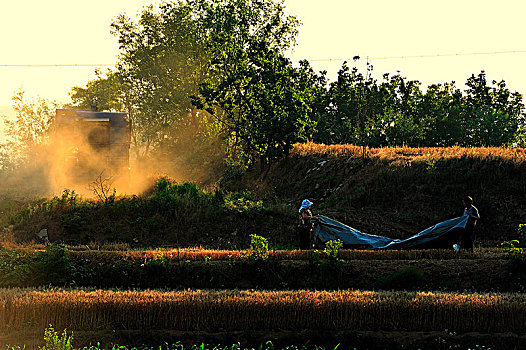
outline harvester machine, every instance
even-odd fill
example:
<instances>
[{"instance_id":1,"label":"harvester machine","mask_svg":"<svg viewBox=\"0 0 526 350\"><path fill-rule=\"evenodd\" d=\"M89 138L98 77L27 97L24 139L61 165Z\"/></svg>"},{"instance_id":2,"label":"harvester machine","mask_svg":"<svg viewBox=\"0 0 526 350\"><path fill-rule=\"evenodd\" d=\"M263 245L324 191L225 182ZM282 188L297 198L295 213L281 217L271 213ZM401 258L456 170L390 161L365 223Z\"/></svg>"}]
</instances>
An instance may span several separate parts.
<instances>
[{"instance_id":1,"label":"harvester machine","mask_svg":"<svg viewBox=\"0 0 526 350\"><path fill-rule=\"evenodd\" d=\"M129 170L130 126L126 113L100 112L93 110L57 109L55 123L55 143L59 156L63 159L62 166L55 173L55 178L60 186L69 186L88 185L98 182L104 182L119 183L121 187L126 185L129 180Z\"/></svg>"}]
</instances>

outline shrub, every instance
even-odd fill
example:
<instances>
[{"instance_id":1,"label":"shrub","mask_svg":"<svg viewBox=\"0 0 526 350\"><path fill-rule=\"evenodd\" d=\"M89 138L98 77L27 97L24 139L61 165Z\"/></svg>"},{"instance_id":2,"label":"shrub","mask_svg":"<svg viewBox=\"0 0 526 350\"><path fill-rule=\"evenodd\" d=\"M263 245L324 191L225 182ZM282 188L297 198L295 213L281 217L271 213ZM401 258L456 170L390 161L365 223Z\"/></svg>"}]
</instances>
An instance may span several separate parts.
<instances>
[{"instance_id":1,"label":"shrub","mask_svg":"<svg viewBox=\"0 0 526 350\"><path fill-rule=\"evenodd\" d=\"M320 254L330 259L337 259L339 251L343 246L343 241L339 239L335 240L332 240L327 242L325 247L323 251L316 251L316 253Z\"/></svg>"},{"instance_id":2,"label":"shrub","mask_svg":"<svg viewBox=\"0 0 526 350\"><path fill-rule=\"evenodd\" d=\"M505 251L509 254L513 255L522 254L524 253L524 249L526 246L526 224L520 224L517 231L518 237L519 235L518 239L507 241L502 242L501 245Z\"/></svg>"},{"instance_id":3,"label":"shrub","mask_svg":"<svg viewBox=\"0 0 526 350\"><path fill-rule=\"evenodd\" d=\"M32 276L32 273L28 259L21 256L20 252L3 248L0 253L0 286L25 286Z\"/></svg>"},{"instance_id":4,"label":"shrub","mask_svg":"<svg viewBox=\"0 0 526 350\"><path fill-rule=\"evenodd\" d=\"M269 254L268 245L268 240L265 238L261 236L255 234L251 234L250 237L251 239L249 251L249 257L258 260L262 260L267 259Z\"/></svg>"},{"instance_id":5,"label":"shrub","mask_svg":"<svg viewBox=\"0 0 526 350\"><path fill-rule=\"evenodd\" d=\"M61 336L57 333L51 325L45 329L44 336L45 345L39 349L44 350L69 350L73 349L72 344L73 335L68 335L65 328Z\"/></svg>"},{"instance_id":6,"label":"shrub","mask_svg":"<svg viewBox=\"0 0 526 350\"><path fill-rule=\"evenodd\" d=\"M30 266L36 279L43 284L49 284L57 286L60 285L65 285L71 282L74 277L75 268L69 257L66 253L65 247L58 245L48 245L46 250L38 254L37 261Z\"/></svg>"},{"instance_id":7,"label":"shrub","mask_svg":"<svg viewBox=\"0 0 526 350\"><path fill-rule=\"evenodd\" d=\"M254 213L259 213L264 210L263 201L257 200L248 192L243 192L239 193L238 192L229 194L224 197L224 206L227 210L239 213L247 213L245 214Z\"/></svg>"}]
</instances>

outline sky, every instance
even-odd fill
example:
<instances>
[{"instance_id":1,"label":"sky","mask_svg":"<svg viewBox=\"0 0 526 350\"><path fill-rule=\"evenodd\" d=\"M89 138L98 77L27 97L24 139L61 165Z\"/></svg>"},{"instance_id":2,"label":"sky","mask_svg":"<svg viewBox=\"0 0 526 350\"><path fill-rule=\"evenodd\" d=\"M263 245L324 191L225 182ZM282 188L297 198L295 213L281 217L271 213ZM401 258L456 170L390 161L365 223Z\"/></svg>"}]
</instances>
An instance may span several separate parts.
<instances>
[{"instance_id":1,"label":"sky","mask_svg":"<svg viewBox=\"0 0 526 350\"><path fill-rule=\"evenodd\" d=\"M526 22L523 18L526 11L526 3L522 0L453 0L432 1L412 0L323 0L285 0L286 12L297 16L302 23L295 49L288 54L294 62L307 58L316 70L327 70L329 78L334 79L344 59L351 61L356 54L361 57L357 64L363 71L367 57L374 68L373 74L380 79L383 73L394 74L399 70L404 77L421 81L424 91L428 84L454 81L461 88L468 77L485 69L489 81L504 79L511 90L526 93L526 73L523 65L526 60ZM118 51L117 39L110 34L109 25L116 14L125 13L133 17L146 5L159 2L154 0L20 0L14 1L0 0L0 115L12 113L5 107L11 105L11 98L16 90L23 89L28 97L39 96L63 103L69 101L68 93L73 86L84 86L87 81L94 78L94 67L5 67L1 65L26 64L115 64ZM517 53L485 54L504 51L524 51ZM410 57L410 56L454 55L435 57ZM472 53L485 53L480 55L466 55Z\"/></svg>"}]
</instances>

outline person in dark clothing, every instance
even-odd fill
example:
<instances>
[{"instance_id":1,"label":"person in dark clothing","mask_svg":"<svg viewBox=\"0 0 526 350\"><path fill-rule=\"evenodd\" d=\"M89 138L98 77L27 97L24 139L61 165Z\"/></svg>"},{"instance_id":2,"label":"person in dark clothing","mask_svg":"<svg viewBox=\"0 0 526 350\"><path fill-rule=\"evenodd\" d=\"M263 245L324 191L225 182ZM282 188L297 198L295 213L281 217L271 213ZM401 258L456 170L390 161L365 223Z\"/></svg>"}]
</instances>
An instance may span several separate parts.
<instances>
[{"instance_id":1,"label":"person in dark clothing","mask_svg":"<svg viewBox=\"0 0 526 350\"><path fill-rule=\"evenodd\" d=\"M310 208L313 203L306 199L302 201L301 206L299 210L300 219L300 223L298 227L299 235L299 249L303 250L312 249L312 230L314 225L311 220L318 217L312 215Z\"/></svg>"},{"instance_id":2,"label":"person in dark clothing","mask_svg":"<svg viewBox=\"0 0 526 350\"><path fill-rule=\"evenodd\" d=\"M473 201L472 197L466 195L463 199L464 209L465 207L463 216L468 216L469 218L463 233L461 239L460 249L469 251L473 252L473 245L474 233L475 227L477 222L480 218L477 208L472 205Z\"/></svg>"}]
</instances>

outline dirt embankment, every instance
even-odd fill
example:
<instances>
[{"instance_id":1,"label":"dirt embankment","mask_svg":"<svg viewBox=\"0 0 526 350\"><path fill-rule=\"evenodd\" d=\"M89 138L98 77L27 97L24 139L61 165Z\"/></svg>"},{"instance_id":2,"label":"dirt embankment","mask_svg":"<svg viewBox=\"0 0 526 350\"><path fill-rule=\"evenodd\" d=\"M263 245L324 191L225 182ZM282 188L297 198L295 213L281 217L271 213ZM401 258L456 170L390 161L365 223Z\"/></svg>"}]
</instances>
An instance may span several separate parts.
<instances>
[{"instance_id":1,"label":"dirt embankment","mask_svg":"<svg viewBox=\"0 0 526 350\"><path fill-rule=\"evenodd\" d=\"M284 198L297 207L303 198L308 198L314 202L313 210L336 219L364 232L396 238L406 238L434 224L463 214L462 198L466 195L472 196L481 216L477 229L477 243L483 246L496 246L502 241L516 238L518 224L526 222L526 149L478 148L390 148L369 150L367 159L363 161L360 147L345 145L328 146L312 144L296 146L290 157L273 165L266 174L256 167L240 180L230 184L253 189L257 193L268 198Z\"/></svg>"},{"instance_id":2,"label":"dirt embankment","mask_svg":"<svg viewBox=\"0 0 526 350\"><path fill-rule=\"evenodd\" d=\"M126 242L135 247L169 246L180 247L198 246L227 249L243 249L248 247L250 234L257 234L268 238L273 248L297 248L297 211L302 199L307 198L314 202L313 210L315 214L322 214L347 224L363 232L394 238L406 238L437 223L463 214L462 198L466 195L472 196L481 216L476 232L476 246L489 247L499 246L502 241L516 239L518 225L526 221L526 150L494 148L398 148L370 149L364 161L359 147L346 145L327 146L312 144L297 145L289 157L279 161L263 172L257 164L242 176L224 175L213 188L221 190L215 194L204 195L198 187L189 192L179 192L192 186L180 185L175 193L159 194L152 190L138 197L120 198L107 205L89 205L68 197L56 200L56 206L46 205L47 210L26 209L27 217L20 215L24 222L15 225L15 236L27 242L43 229L47 229L50 241L63 241L73 244L87 244L92 241L103 242ZM238 196L223 197L222 193L238 193Z\"/></svg>"}]
</instances>

